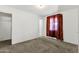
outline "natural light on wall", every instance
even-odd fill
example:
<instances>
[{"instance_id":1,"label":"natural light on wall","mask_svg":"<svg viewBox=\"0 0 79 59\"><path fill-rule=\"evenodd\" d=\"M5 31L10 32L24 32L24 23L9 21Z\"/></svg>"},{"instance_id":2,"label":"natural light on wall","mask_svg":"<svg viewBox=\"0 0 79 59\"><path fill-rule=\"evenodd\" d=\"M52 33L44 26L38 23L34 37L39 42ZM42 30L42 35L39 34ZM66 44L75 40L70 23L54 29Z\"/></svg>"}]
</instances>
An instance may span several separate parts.
<instances>
[{"instance_id":1,"label":"natural light on wall","mask_svg":"<svg viewBox=\"0 0 79 59\"><path fill-rule=\"evenodd\" d=\"M36 5L37 8L41 9L45 8L45 5Z\"/></svg>"}]
</instances>

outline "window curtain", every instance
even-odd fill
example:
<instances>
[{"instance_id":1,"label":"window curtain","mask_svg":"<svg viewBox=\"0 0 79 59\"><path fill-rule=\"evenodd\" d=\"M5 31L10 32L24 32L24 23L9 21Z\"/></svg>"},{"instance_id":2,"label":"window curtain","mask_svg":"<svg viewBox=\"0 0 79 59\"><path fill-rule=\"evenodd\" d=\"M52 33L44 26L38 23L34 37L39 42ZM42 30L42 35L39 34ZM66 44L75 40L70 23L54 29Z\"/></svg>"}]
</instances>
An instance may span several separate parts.
<instances>
[{"instance_id":1,"label":"window curtain","mask_svg":"<svg viewBox=\"0 0 79 59\"><path fill-rule=\"evenodd\" d=\"M63 39L63 18L62 14L55 14L57 15L48 16L47 19L47 25L46 23L47 28L45 29L47 29L46 34L47 36L56 37L58 39L64 40Z\"/></svg>"}]
</instances>

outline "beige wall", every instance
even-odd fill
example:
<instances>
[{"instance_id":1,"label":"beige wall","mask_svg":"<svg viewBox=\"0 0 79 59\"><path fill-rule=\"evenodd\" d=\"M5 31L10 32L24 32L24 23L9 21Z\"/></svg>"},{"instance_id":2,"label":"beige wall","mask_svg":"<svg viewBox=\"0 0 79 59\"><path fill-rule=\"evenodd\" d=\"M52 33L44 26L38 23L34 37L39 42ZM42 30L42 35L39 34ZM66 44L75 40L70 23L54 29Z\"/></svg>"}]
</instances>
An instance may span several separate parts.
<instances>
[{"instance_id":1,"label":"beige wall","mask_svg":"<svg viewBox=\"0 0 79 59\"><path fill-rule=\"evenodd\" d=\"M59 12L57 12L63 14L63 30L64 34L63 32L64 40L65 42L74 43L72 44L77 44L78 46L78 9L70 9L72 10L67 10ZM43 28L44 32L44 36L46 36L46 18L45 16L44 23L44 30Z\"/></svg>"},{"instance_id":2,"label":"beige wall","mask_svg":"<svg viewBox=\"0 0 79 59\"><path fill-rule=\"evenodd\" d=\"M39 37L39 27L38 29L39 25L38 27L39 20L38 22L39 19L39 15L38 17L36 14L33 14L29 12L24 12L24 11L13 8L5 6L0 6L0 12L8 13L12 14L12 44L13 44L25 41L38 37Z\"/></svg>"}]
</instances>

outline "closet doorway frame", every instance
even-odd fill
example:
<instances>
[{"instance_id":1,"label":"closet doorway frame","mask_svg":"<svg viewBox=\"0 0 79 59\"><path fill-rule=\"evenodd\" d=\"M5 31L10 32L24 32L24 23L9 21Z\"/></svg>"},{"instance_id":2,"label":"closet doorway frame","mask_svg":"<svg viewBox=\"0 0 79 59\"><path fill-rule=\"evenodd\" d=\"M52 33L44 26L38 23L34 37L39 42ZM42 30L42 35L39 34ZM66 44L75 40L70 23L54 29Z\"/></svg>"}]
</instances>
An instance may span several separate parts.
<instances>
[{"instance_id":1,"label":"closet doorway frame","mask_svg":"<svg viewBox=\"0 0 79 59\"><path fill-rule=\"evenodd\" d=\"M11 15L11 31L10 29L11 33L10 32L11 36L11 43L10 43L12 46L12 25L13 21L12 23L13 15L12 13L4 12L1 11L0 13L2 13Z\"/></svg>"}]
</instances>

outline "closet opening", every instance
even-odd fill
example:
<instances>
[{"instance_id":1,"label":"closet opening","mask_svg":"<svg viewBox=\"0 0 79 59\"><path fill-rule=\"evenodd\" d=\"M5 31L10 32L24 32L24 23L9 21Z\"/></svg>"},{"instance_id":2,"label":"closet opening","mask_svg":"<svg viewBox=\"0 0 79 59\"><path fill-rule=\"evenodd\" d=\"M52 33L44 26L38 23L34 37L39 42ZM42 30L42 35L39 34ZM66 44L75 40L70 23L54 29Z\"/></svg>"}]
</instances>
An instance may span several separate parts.
<instances>
[{"instance_id":1,"label":"closet opening","mask_svg":"<svg viewBox=\"0 0 79 59\"><path fill-rule=\"evenodd\" d=\"M12 14L1 12L0 13L0 48L8 45L11 45L12 35Z\"/></svg>"}]
</instances>

